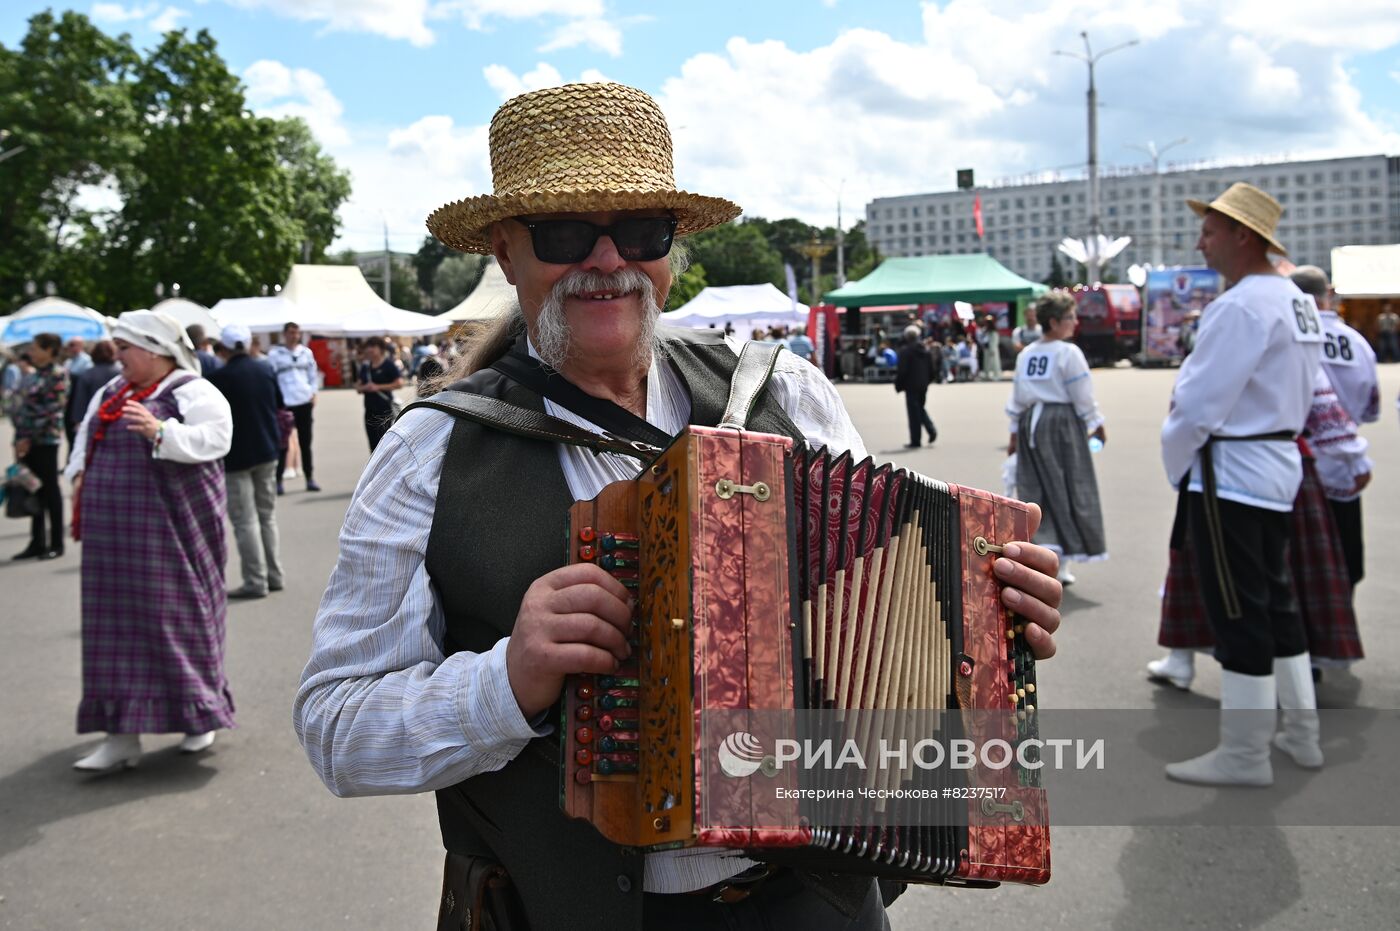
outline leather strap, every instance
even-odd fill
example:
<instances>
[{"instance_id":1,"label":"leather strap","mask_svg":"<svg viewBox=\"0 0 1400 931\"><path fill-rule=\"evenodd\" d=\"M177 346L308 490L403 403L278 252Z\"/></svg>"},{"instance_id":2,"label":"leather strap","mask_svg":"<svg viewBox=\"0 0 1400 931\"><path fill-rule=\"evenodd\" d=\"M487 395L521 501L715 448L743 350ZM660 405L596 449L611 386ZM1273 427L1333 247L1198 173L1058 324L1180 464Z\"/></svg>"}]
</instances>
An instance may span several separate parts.
<instances>
[{"instance_id":1,"label":"leather strap","mask_svg":"<svg viewBox=\"0 0 1400 931\"><path fill-rule=\"evenodd\" d=\"M555 417L485 396L454 390L446 390L404 406L403 413L420 408L432 409L520 436L590 449L596 453L612 453L624 455L649 463L662 452L662 448L638 441L625 439L606 434L595 434Z\"/></svg>"},{"instance_id":2,"label":"leather strap","mask_svg":"<svg viewBox=\"0 0 1400 931\"><path fill-rule=\"evenodd\" d=\"M745 429L758 398L773 374L778 356L784 347L779 344L748 342L743 346L730 386L730 391L724 414L718 426L724 429Z\"/></svg>"},{"instance_id":3,"label":"leather strap","mask_svg":"<svg viewBox=\"0 0 1400 931\"><path fill-rule=\"evenodd\" d=\"M611 435L661 448L668 446L674 438L642 418L612 402L588 394L558 373L526 353L516 350L506 354L491 367L511 379L607 431Z\"/></svg>"}]
</instances>

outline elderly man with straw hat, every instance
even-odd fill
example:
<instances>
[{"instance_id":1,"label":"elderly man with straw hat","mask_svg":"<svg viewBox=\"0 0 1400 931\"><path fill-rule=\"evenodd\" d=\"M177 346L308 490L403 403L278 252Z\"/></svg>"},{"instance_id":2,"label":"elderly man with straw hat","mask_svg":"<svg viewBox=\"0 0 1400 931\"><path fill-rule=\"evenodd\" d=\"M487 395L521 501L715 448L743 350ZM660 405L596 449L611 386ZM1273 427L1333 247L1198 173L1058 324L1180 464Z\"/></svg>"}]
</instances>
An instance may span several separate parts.
<instances>
[{"instance_id":1,"label":"elderly man with straw hat","mask_svg":"<svg viewBox=\"0 0 1400 931\"><path fill-rule=\"evenodd\" d=\"M595 564L562 565L568 507L641 470L635 458L520 435L438 410L410 409L381 441L350 504L294 712L298 734L315 768L333 792L346 796L436 790L447 863L442 919L452 925L477 899L478 880L503 865L514 891L509 907L495 892L486 901L503 912L522 907L532 928L748 927L877 928L886 926L880 892L868 878L771 870L733 851L693 848L638 856L561 813L556 706L566 674L611 673L628 654L629 591ZM494 255L519 298L447 376L484 409L510 408L559 429L664 445L688 424L718 424L738 359L720 333L658 329L657 316L685 259L673 240L734 219L740 208L727 200L676 189L669 131L657 103L641 91L610 82L541 89L505 102L489 130L495 193L448 204L428 217L431 232L453 249ZM752 406L751 428L864 458L866 449L835 392L817 368L780 351L771 378ZM1060 594L1053 554L1021 542L996 564L1038 656L1052 654Z\"/></svg>"},{"instance_id":2,"label":"elderly man with straw hat","mask_svg":"<svg viewBox=\"0 0 1400 931\"><path fill-rule=\"evenodd\" d=\"M1197 247L1230 287L1203 311L1195 348L1180 369L1161 439L1167 476L1183 495L1174 536L1185 533L1196 555L1198 580L1222 667L1220 744L1203 756L1166 766L1169 778L1200 784L1261 786L1272 784L1271 741L1304 767L1322 765L1313 683L1303 620L1291 588L1285 550L1290 516L1302 478L1302 457L1295 441L1308 419L1324 336L1316 303L1276 269L1267 255L1287 253L1274 234L1283 209L1273 197L1247 184L1237 182L1213 202L1187 201L1203 222ZM1283 730L1275 737L1275 707L1283 707Z\"/></svg>"}]
</instances>

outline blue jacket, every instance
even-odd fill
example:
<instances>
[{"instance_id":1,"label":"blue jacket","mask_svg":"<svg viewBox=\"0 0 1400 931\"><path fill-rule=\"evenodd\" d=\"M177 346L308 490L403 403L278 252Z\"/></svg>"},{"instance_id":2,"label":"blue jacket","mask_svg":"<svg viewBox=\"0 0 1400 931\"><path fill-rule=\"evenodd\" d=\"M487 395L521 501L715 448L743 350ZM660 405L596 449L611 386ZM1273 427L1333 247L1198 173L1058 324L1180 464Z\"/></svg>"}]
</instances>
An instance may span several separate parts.
<instances>
[{"instance_id":1,"label":"blue jacket","mask_svg":"<svg viewBox=\"0 0 1400 931\"><path fill-rule=\"evenodd\" d=\"M277 412L282 405L282 399L276 376L270 365L241 353L231 357L224 366L205 377L226 396L231 408L234 428L231 449L224 461L226 471L239 471L277 459L279 440Z\"/></svg>"}]
</instances>

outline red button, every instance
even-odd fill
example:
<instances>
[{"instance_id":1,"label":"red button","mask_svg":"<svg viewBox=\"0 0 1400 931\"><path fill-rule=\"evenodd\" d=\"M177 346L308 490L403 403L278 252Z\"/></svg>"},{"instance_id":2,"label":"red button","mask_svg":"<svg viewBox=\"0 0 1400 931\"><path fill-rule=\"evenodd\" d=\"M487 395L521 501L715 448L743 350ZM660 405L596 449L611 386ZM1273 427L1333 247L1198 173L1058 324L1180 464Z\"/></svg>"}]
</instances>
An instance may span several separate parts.
<instances>
[{"instance_id":1,"label":"red button","mask_svg":"<svg viewBox=\"0 0 1400 931\"><path fill-rule=\"evenodd\" d=\"M580 547L579 552L579 559L586 561L593 561L595 554L594 548L590 545L585 545Z\"/></svg>"},{"instance_id":2,"label":"red button","mask_svg":"<svg viewBox=\"0 0 1400 931\"><path fill-rule=\"evenodd\" d=\"M593 709L591 705L580 705L576 710L576 716L578 720L587 722L593 718Z\"/></svg>"},{"instance_id":3,"label":"red button","mask_svg":"<svg viewBox=\"0 0 1400 931\"><path fill-rule=\"evenodd\" d=\"M595 693L594 688L590 685L580 685L576 690L576 694L579 699L586 701L593 699Z\"/></svg>"},{"instance_id":4,"label":"red button","mask_svg":"<svg viewBox=\"0 0 1400 931\"><path fill-rule=\"evenodd\" d=\"M593 731L590 727L584 726L577 729L575 733L576 738L579 743L588 744L592 742L594 737Z\"/></svg>"},{"instance_id":5,"label":"red button","mask_svg":"<svg viewBox=\"0 0 1400 931\"><path fill-rule=\"evenodd\" d=\"M579 532L578 536L581 541L585 543L592 543L596 538L596 533L593 527L584 527Z\"/></svg>"},{"instance_id":6,"label":"red button","mask_svg":"<svg viewBox=\"0 0 1400 931\"><path fill-rule=\"evenodd\" d=\"M591 774L589 770L585 769L580 769L575 771L574 779L578 784L585 785L591 782Z\"/></svg>"},{"instance_id":7,"label":"red button","mask_svg":"<svg viewBox=\"0 0 1400 931\"><path fill-rule=\"evenodd\" d=\"M579 749L575 755L575 759L578 764L582 766L587 766L591 764L593 757L592 752L588 749Z\"/></svg>"}]
</instances>

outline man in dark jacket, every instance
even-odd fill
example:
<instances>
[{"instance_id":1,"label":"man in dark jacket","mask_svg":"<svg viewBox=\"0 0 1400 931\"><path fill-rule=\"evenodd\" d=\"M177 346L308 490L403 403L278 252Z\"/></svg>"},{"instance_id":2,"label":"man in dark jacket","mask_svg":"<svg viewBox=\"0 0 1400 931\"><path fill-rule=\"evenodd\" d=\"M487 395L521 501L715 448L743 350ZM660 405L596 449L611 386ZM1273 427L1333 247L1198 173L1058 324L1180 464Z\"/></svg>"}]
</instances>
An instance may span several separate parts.
<instances>
[{"instance_id":1,"label":"man in dark jacket","mask_svg":"<svg viewBox=\"0 0 1400 931\"><path fill-rule=\"evenodd\" d=\"M904 393L911 441L905 448L914 449L921 447L921 429L927 431L929 444L933 444L937 437L937 429L925 409L927 388L935 378L937 367L929 351L922 343L921 332L917 326L911 325L904 330L904 343L898 351L895 390Z\"/></svg>"},{"instance_id":2,"label":"man in dark jacket","mask_svg":"<svg viewBox=\"0 0 1400 931\"><path fill-rule=\"evenodd\" d=\"M247 350L252 340L248 327L234 324L223 327L218 346L227 359L222 367L206 376L227 398L232 410L234 427L231 451L224 460L229 513L240 557L243 585L229 592L230 598L261 598L284 587L275 514L278 437L277 411L283 404L275 373L269 365L249 357Z\"/></svg>"}]
</instances>

